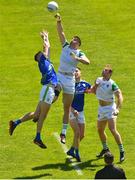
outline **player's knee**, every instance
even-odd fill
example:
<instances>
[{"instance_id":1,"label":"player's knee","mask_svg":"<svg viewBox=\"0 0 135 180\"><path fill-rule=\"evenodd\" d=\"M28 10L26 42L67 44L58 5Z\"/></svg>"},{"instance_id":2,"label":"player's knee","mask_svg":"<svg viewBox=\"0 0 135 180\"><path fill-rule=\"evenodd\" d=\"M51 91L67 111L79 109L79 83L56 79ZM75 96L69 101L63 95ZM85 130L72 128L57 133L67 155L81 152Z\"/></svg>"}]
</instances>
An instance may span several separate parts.
<instances>
[{"instance_id":1,"label":"player's knee","mask_svg":"<svg viewBox=\"0 0 135 180\"><path fill-rule=\"evenodd\" d=\"M80 134L80 141L84 138L84 134Z\"/></svg>"},{"instance_id":2,"label":"player's knee","mask_svg":"<svg viewBox=\"0 0 135 180\"><path fill-rule=\"evenodd\" d=\"M35 112L33 117L34 119L38 119L39 118L39 114L36 112Z\"/></svg>"},{"instance_id":3,"label":"player's knee","mask_svg":"<svg viewBox=\"0 0 135 180\"><path fill-rule=\"evenodd\" d=\"M117 133L116 129L112 128L109 128L112 134L117 134Z\"/></svg>"},{"instance_id":4,"label":"player's knee","mask_svg":"<svg viewBox=\"0 0 135 180\"><path fill-rule=\"evenodd\" d=\"M34 113L33 118L33 122L37 122L39 118L39 114L38 113Z\"/></svg>"}]
</instances>

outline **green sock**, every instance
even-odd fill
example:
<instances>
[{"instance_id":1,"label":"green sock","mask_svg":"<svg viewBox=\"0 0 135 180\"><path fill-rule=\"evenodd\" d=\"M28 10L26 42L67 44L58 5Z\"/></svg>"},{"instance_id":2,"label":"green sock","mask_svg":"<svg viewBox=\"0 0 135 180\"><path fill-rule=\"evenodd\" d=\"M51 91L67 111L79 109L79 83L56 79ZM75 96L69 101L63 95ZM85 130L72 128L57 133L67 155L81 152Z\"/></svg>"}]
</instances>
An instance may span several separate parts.
<instances>
[{"instance_id":1,"label":"green sock","mask_svg":"<svg viewBox=\"0 0 135 180\"><path fill-rule=\"evenodd\" d=\"M68 124L64 124L63 122L63 125L62 134L65 134L66 136L66 132L67 130Z\"/></svg>"},{"instance_id":2,"label":"green sock","mask_svg":"<svg viewBox=\"0 0 135 180\"><path fill-rule=\"evenodd\" d=\"M102 141L102 145L104 150L108 149L107 143Z\"/></svg>"},{"instance_id":3,"label":"green sock","mask_svg":"<svg viewBox=\"0 0 135 180\"><path fill-rule=\"evenodd\" d=\"M123 144L120 144L118 145L120 152L124 152L124 149Z\"/></svg>"}]
</instances>

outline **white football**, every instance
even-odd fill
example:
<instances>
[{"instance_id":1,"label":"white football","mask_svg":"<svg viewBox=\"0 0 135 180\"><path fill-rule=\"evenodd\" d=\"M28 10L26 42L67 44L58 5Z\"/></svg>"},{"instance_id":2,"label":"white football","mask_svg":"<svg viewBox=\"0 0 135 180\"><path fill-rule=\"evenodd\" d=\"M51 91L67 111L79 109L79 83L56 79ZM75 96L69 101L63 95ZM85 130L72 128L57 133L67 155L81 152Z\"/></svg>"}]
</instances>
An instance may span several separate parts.
<instances>
[{"instance_id":1,"label":"white football","mask_svg":"<svg viewBox=\"0 0 135 180\"><path fill-rule=\"evenodd\" d=\"M49 11L54 12L52 11L57 11L59 7L58 8L58 4L54 1L52 1L48 3L47 8Z\"/></svg>"}]
</instances>

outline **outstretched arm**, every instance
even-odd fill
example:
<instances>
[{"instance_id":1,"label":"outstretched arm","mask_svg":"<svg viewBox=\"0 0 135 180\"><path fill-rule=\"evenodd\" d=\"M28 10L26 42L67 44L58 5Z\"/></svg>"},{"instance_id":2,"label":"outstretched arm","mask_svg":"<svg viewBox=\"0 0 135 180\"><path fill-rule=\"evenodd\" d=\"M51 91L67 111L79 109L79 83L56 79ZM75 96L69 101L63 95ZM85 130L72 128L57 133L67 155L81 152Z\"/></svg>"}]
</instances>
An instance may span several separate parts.
<instances>
[{"instance_id":1,"label":"outstretched arm","mask_svg":"<svg viewBox=\"0 0 135 180\"><path fill-rule=\"evenodd\" d=\"M95 81L95 84L88 89L86 89L85 93L92 93L96 94L96 90L97 90L98 85Z\"/></svg>"},{"instance_id":2,"label":"outstretched arm","mask_svg":"<svg viewBox=\"0 0 135 180\"><path fill-rule=\"evenodd\" d=\"M57 21L57 29L60 40L60 41L62 45L64 44L66 40L65 35L63 29L63 27L61 21L61 17L59 13L58 12L55 16L55 17Z\"/></svg>"},{"instance_id":3,"label":"outstretched arm","mask_svg":"<svg viewBox=\"0 0 135 180\"><path fill-rule=\"evenodd\" d=\"M46 58L50 58L50 44L48 35L49 33L47 31L43 30L44 31L40 32L41 37L43 40L43 52Z\"/></svg>"}]
</instances>

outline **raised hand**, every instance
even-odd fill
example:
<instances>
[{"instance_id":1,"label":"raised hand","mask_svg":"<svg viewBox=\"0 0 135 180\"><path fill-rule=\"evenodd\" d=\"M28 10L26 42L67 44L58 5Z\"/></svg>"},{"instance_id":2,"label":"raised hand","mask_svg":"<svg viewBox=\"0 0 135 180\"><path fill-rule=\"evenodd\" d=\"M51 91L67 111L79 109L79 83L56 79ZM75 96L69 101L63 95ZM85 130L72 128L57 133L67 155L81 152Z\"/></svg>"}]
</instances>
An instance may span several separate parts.
<instances>
[{"instance_id":1,"label":"raised hand","mask_svg":"<svg viewBox=\"0 0 135 180\"><path fill-rule=\"evenodd\" d=\"M40 31L40 35L43 40L44 44L44 46L50 47L49 36L48 38L49 33L45 30L44 29L41 33Z\"/></svg>"},{"instance_id":2,"label":"raised hand","mask_svg":"<svg viewBox=\"0 0 135 180\"><path fill-rule=\"evenodd\" d=\"M53 17L55 17L57 21L61 21L61 17L59 13L58 13Z\"/></svg>"}]
</instances>

